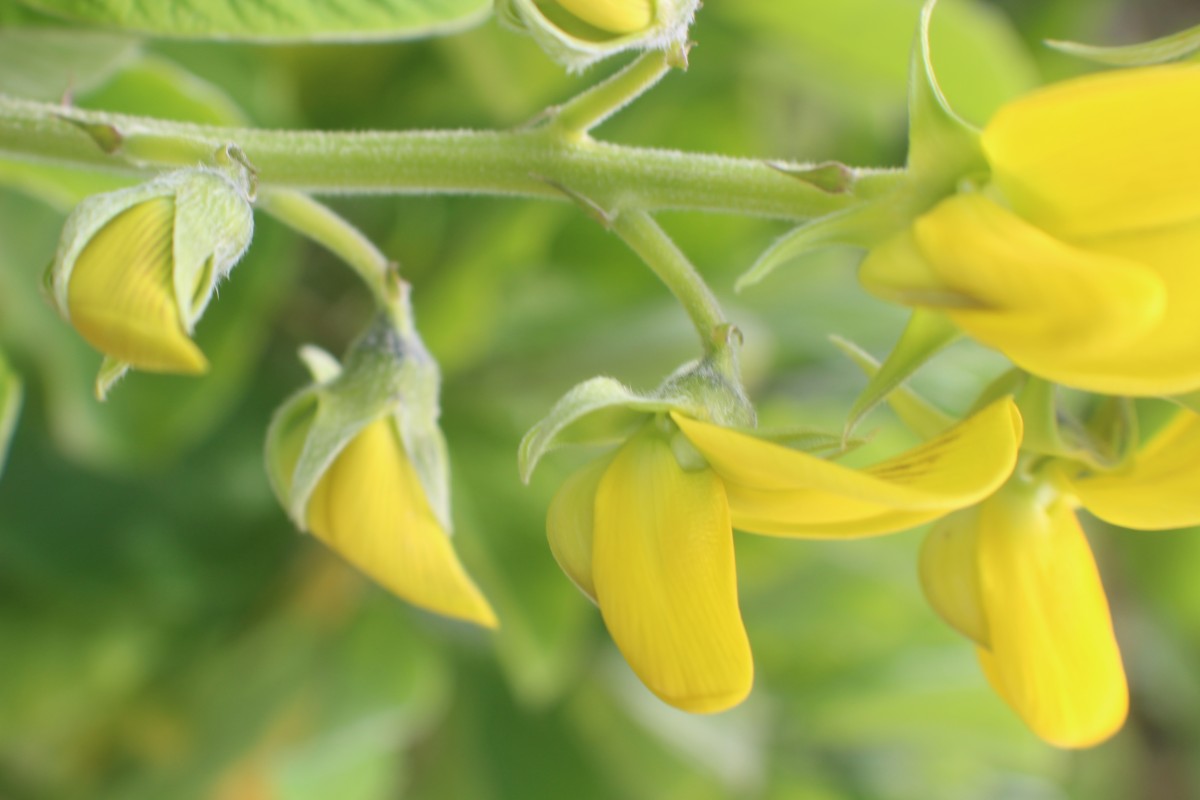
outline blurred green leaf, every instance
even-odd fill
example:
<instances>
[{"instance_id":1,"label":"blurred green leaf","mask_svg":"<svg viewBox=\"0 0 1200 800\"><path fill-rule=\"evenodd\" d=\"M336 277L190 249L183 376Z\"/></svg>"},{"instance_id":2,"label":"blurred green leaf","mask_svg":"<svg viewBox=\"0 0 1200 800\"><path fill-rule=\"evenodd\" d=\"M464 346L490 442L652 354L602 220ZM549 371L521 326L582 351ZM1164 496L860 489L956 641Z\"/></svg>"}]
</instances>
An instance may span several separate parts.
<instances>
[{"instance_id":1,"label":"blurred green leaf","mask_svg":"<svg viewBox=\"0 0 1200 800\"><path fill-rule=\"evenodd\" d=\"M0 27L0 92L47 101L63 100L75 93L86 91L104 82L118 69L137 54L138 40L120 34L81 30L33 27Z\"/></svg>"},{"instance_id":2,"label":"blurred green leaf","mask_svg":"<svg viewBox=\"0 0 1200 800\"><path fill-rule=\"evenodd\" d=\"M791 0L786 3L727 3L714 6L714 12L739 24L751 27L760 36L785 44L794 79L821 92L837 94L841 102L866 108L889 103L898 108L907 93L909 55L923 0ZM1037 85L1037 75L1029 54L1012 26L992 4L976 0L952 0L940 3L934 17L932 35L933 64L952 107L971 122L983 123L1004 102Z\"/></svg>"},{"instance_id":3,"label":"blurred green leaf","mask_svg":"<svg viewBox=\"0 0 1200 800\"><path fill-rule=\"evenodd\" d=\"M36 9L82 23L160 36L201 39L268 41L375 41L405 39L448 33L481 21L490 9L490 0L325 0L208 0L202 4L156 3L132 4L118 0L21 0Z\"/></svg>"},{"instance_id":4,"label":"blurred green leaf","mask_svg":"<svg viewBox=\"0 0 1200 800\"><path fill-rule=\"evenodd\" d=\"M19 377L5 359L2 351L0 351L0 475L2 475L7 454L11 439L15 429L23 395L23 386Z\"/></svg>"}]
</instances>

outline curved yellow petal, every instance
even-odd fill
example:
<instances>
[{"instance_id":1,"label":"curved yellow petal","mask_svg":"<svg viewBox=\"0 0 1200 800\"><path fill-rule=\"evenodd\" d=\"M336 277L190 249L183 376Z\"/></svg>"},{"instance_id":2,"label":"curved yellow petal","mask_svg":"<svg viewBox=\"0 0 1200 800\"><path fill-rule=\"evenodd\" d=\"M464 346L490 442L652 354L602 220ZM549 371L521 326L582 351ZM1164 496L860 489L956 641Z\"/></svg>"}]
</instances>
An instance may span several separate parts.
<instances>
[{"instance_id":1,"label":"curved yellow petal","mask_svg":"<svg viewBox=\"0 0 1200 800\"><path fill-rule=\"evenodd\" d=\"M678 708L698 714L724 710L742 701L751 689L753 678L752 656L738 607L732 531L722 483L711 470L685 472L676 461L668 442L651 427L634 436L621 448L600 481L596 497L593 557L593 577L598 603L609 632L635 673L659 698Z\"/></svg>"},{"instance_id":2,"label":"curved yellow petal","mask_svg":"<svg viewBox=\"0 0 1200 800\"><path fill-rule=\"evenodd\" d=\"M876 510L863 516L839 517L823 522L809 522L807 511L796 512L805 501L799 492L762 492L727 483L726 487L731 509L731 517L735 529L761 535L786 538L823 540L864 538L906 530L935 520L947 513L944 509L913 511L901 509ZM827 499L814 492L814 500L819 503ZM839 512L845 509L832 505L827 511ZM831 516L830 512L811 516Z\"/></svg>"},{"instance_id":3,"label":"curved yellow petal","mask_svg":"<svg viewBox=\"0 0 1200 800\"><path fill-rule=\"evenodd\" d=\"M351 564L400 597L416 605L438 613L467 620L488 627L496 627L498 621L488 603L462 567L448 537L435 520L417 476L405 453L389 416L369 424L341 452L314 489L307 512L308 526L312 533Z\"/></svg>"},{"instance_id":4,"label":"curved yellow petal","mask_svg":"<svg viewBox=\"0 0 1200 800\"><path fill-rule=\"evenodd\" d=\"M932 528L924 539L919 558L919 577L926 598L935 611L951 626L980 645L987 646L989 642L988 626L982 600L978 566L978 516L976 508L949 515Z\"/></svg>"},{"instance_id":5,"label":"curved yellow petal","mask_svg":"<svg viewBox=\"0 0 1200 800\"><path fill-rule=\"evenodd\" d=\"M653 8L651 0L557 0L563 7L587 23L608 32L620 34L636 33L649 27L653 20Z\"/></svg>"},{"instance_id":6,"label":"curved yellow petal","mask_svg":"<svg viewBox=\"0 0 1200 800\"><path fill-rule=\"evenodd\" d=\"M592 462L569 476L553 498L547 513L547 532L550 549L560 567L576 586L595 602L596 594L592 576L595 504L599 483L609 465L609 459L603 458Z\"/></svg>"},{"instance_id":7,"label":"curved yellow petal","mask_svg":"<svg viewBox=\"0 0 1200 800\"><path fill-rule=\"evenodd\" d=\"M980 650L980 660L995 689L1037 734L1050 743L1064 747L1090 747L1108 738L1120 728L1127 714L1128 694L1121 658L1112 628L1107 601L1089 545L1068 502L1062 497L1038 497L1035 487L1012 486L980 508L977 544L981 595L989 630L990 648Z\"/></svg>"},{"instance_id":8,"label":"curved yellow petal","mask_svg":"<svg viewBox=\"0 0 1200 800\"><path fill-rule=\"evenodd\" d=\"M1163 318L1169 297L1161 278L1137 260L1075 247L1053 238L979 194L950 197L914 223L917 246L949 288L977 301L978 308L945 309L948 316L968 335L1008 355L1016 363L1034 373L1054 379L1088 359L1101 360L1143 338Z\"/></svg>"},{"instance_id":9,"label":"curved yellow petal","mask_svg":"<svg viewBox=\"0 0 1200 800\"><path fill-rule=\"evenodd\" d=\"M1140 233L1116 235L1089 240L1081 245L1095 252L1137 261L1156 275L1166 288L1166 307L1158 322L1137 339L1123 347L1078 360L1054 378L1063 383L1102 393L1141 396L1180 394L1200 388L1200 268L1200 223L1189 223Z\"/></svg>"},{"instance_id":10,"label":"curved yellow petal","mask_svg":"<svg viewBox=\"0 0 1200 800\"><path fill-rule=\"evenodd\" d=\"M948 284L920 250L911 227L886 240L872 249L859 266L858 278L866 289L882 299L903 305L941 309L956 308L981 308L980 301L961 293Z\"/></svg>"},{"instance_id":11,"label":"curved yellow petal","mask_svg":"<svg viewBox=\"0 0 1200 800\"><path fill-rule=\"evenodd\" d=\"M673 419L725 483L735 527L752 532L786 536L826 537L871 535L905 529L975 503L992 493L1007 479L1015 465L1021 434L1021 419L1011 398L1003 398L916 448L864 470L856 470L738 432L672 413Z\"/></svg>"},{"instance_id":12,"label":"curved yellow petal","mask_svg":"<svg viewBox=\"0 0 1200 800\"><path fill-rule=\"evenodd\" d=\"M984 129L982 142L995 182L1020 214L1060 236L1075 238L1170 225L1200 218L1200 159L1195 158L1195 140L1200 128L1200 67L1193 65L1170 65L1105 72L1059 83L1029 94L1003 107Z\"/></svg>"},{"instance_id":13,"label":"curved yellow petal","mask_svg":"<svg viewBox=\"0 0 1200 800\"><path fill-rule=\"evenodd\" d=\"M145 371L198 374L208 370L206 358L185 332L173 291L173 253L174 201L161 197L145 200L115 216L96 233L77 257L70 275L67 293L67 309L71 322L87 342L105 354Z\"/></svg>"},{"instance_id":14,"label":"curved yellow petal","mask_svg":"<svg viewBox=\"0 0 1200 800\"><path fill-rule=\"evenodd\" d=\"M1200 525L1200 415L1186 410L1178 413L1175 419L1137 454L1127 471L1074 480L1071 484L1073 492L1091 513L1115 525L1142 530L1158 530Z\"/></svg>"}]
</instances>

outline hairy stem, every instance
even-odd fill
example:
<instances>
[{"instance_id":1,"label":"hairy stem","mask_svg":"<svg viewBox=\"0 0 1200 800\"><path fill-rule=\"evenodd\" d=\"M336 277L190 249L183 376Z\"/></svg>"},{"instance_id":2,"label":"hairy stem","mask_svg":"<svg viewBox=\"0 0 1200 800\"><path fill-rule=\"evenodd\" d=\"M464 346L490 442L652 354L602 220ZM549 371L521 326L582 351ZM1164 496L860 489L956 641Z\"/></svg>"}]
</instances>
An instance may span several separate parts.
<instances>
[{"instance_id":1,"label":"hairy stem","mask_svg":"<svg viewBox=\"0 0 1200 800\"><path fill-rule=\"evenodd\" d=\"M168 167L195 164L197 155L235 142L257 169L260 185L316 193L440 193L511 195L564 200L563 186L605 206L645 210L684 209L800 220L839 211L890 188L897 173L857 170L847 191L831 193L756 160L607 144L586 139L569 143L546 129L508 132L442 131L339 133L274 131L203 126L69 108L0 96L0 154L22 159L150 175ZM107 153L85 129L100 126L118 134Z\"/></svg>"},{"instance_id":2,"label":"hairy stem","mask_svg":"<svg viewBox=\"0 0 1200 800\"><path fill-rule=\"evenodd\" d=\"M662 51L652 51L643 54L626 67L608 79L576 96L553 111L553 125L569 140L581 137L657 84L672 69L672 55Z\"/></svg>"},{"instance_id":3,"label":"hairy stem","mask_svg":"<svg viewBox=\"0 0 1200 800\"><path fill-rule=\"evenodd\" d=\"M663 282L685 309L700 336L706 354L713 352L719 340L718 331L726 325L724 316L714 295L692 264L661 227L645 211L627 210L618 213L612 221L612 228Z\"/></svg>"}]
</instances>

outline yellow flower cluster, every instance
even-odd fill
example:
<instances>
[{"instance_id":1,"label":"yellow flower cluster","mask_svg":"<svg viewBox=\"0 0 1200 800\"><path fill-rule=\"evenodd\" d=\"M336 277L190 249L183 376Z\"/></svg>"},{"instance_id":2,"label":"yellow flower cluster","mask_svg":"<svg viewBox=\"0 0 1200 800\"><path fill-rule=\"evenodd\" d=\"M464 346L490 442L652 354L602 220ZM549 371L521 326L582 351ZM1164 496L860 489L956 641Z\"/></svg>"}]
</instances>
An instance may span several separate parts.
<instances>
[{"instance_id":1,"label":"yellow flower cluster","mask_svg":"<svg viewBox=\"0 0 1200 800\"><path fill-rule=\"evenodd\" d=\"M980 502L1002 485L1015 467L1022 424L1012 400L1002 399L912 451L859 471L737 431L675 413L650 421L610 457L589 465L568 479L553 502L548 515L548 533L553 552L567 575L598 604L610 633L635 672L662 700L687 711L715 713L739 703L751 689L753 670L750 648L738 609L732 528L779 537L850 538L900 531Z\"/></svg>"},{"instance_id":2,"label":"yellow flower cluster","mask_svg":"<svg viewBox=\"0 0 1200 800\"><path fill-rule=\"evenodd\" d=\"M1193 266L1200 258L1200 160L1193 153L1198 124L1194 110L1200 106L1200 65L1170 65L1108 72L1053 85L1012 102L1000 110L982 132L982 144L991 172L991 182L981 190L945 199L901 233L871 252L859 272L865 287L886 298L917 307L942 309L966 334L1002 352L1027 371L1059 383L1097 392L1135 396L1180 394L1200 388L1200 274Z\"/></svg>"}]
</instances>

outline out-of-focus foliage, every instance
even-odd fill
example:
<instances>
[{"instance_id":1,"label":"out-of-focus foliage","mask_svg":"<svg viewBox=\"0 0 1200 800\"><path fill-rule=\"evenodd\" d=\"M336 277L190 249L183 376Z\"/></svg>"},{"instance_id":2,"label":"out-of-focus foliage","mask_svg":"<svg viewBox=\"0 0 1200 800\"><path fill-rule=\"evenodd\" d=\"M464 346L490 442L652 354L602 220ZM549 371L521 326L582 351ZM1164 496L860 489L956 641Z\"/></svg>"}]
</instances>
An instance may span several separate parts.
<instances>
[{"instance_id":1,"label":"out-of-focus foliage","mask_svg":"<svg viewBox=\"0 0 1200 800\"><path fill-rule=\"evenodd\" d=\"M69 798L712 798L1179 798L1200 792L1200 591L1194 575L1200 540L1194 533L1122 534L1091 524L1134 694L1135 714L1118 737L1096 750L1071 754L1042 745L987 688L967 647L925 606L916 579L917 532L845 544L738 538L739 589L758 672L749 702L720 717L693 717L668 709L641 687L615 652L595 610L557 569L543 537L550 495L579 459L551 455L529 488L520 486L514 453L521 436L569 386L600 372L647 390L692 353L692 332L663 289L616 239L567 204L436 197L336 200L411 279L421 335L444 369L443 421L451 449L457 548L502 617L495 635L426 616L385 595L293 529L269 492L260 449L270 412L305 381L294 351L308 341L339 352L367 320L371 301L338 262L260 217L254 244L196 330L214 371L200 380L132 374L99 406L89 392L98 359L39 297L41 276L70 205L123 179L0 162L0 348L25 385L24 408L0 486L0 798ZM68 49L72 61L12 49L0 28L0 88L50 98L73 92L77 104L198 121L331 129L516 126L616 67L569 78L529 42L494 24L427 43L269 47L165 41ZM755 156L899 165L905 151L905 81L917 0L709 3L699 15L690 67L597 131L616 141ZM825 337L836 332L880 357L903 328L905 314L871 299L855 284L851 252L819 252L735 298L731 284L786 224L749 219L669 214L662 221L717 289L746 338L745 371L764 423L820 425L837 432L865 378ZM1036 46L1040 37L1119 43L1167 33L1198 21L1186 4L1080 0L948 1L932 43L947 92L975 122L1023 87L1085 68ZM954 413L1006 365L963 342L949 347L915 378L918 388ZM885 411L875 411L857 430L874 438L852 461L909 441ZM0 20L28 19L1 1Z\"/></svg>"}]
</instances>

